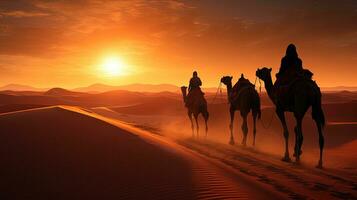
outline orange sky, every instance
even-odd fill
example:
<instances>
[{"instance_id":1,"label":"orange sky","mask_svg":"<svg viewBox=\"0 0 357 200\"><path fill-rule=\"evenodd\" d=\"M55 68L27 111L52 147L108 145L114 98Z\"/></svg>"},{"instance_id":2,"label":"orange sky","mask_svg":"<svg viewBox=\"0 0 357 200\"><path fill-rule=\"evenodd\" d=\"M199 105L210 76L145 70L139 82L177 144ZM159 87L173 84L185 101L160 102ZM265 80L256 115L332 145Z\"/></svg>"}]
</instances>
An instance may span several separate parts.
<instances>
[{"instance_id":1,"label":"orange sky","mask_svg":"<svg viewBox=\"0 0 357 200\"><path fill-rule=\"evenodd\" d=\"M234 1L226 0L185 1L173 0L129 0L117 1L95 0L59 1L37 0L9 0L0 2L0 85L16 83L48 88L56 86L71 88L97 83L116 85L135 83L169 83L179 85L186 84L193 70L197 70L206 87L216 87L222 75L232 75L236 77L243 73L253 81L256 68L263 66L273 67L276 72L288 43L295 43L304 66L313 71L314 77L321 86L356 86L357 81L354 77L357 72L357 2L352 0L283 1L279 0L268 3L262 0L249 1L239 0ZM120 57L124 63L126 73L119 76L108 77L100 70L104 59L109 56Z\"/></svg>"}]
</instances>

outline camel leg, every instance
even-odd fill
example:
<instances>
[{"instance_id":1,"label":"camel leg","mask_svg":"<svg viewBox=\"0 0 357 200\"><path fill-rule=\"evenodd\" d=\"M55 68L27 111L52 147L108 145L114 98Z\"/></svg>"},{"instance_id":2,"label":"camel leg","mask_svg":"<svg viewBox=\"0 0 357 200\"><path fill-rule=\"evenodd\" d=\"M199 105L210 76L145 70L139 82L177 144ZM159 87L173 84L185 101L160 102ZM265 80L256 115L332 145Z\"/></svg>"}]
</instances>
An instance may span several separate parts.
<instances>
[{"instance_id":1,"label":"camel leg","mask_svg":"<svg viewBox=\"0 0 357 200\"><path fill-rule=\"evenodd\" d=\"M193 138L194 136L194 126L193 122L192 115L189 111L188 114L191 124L192 136Z\"/></svg>"},{"instance_id":2,"label":"camel leg","mask_svg":"<svg viewBox=\"0 0 357 200\"><path fill-rule=\"evenodd\" d=\"M299 148L300 148L299 156L300 155L302 154L301 146L302 148L303 139L303 135L299 136L299 132L297 131L299 131L297 126L294 127L295 137L295 141L294 152L293 156L296 157L296 149ZM300 142L297 142L298 141Z\"/></svg>"},{"instance_id":3,"label":"camel leg","mask_svg":"<svg viewBox=\"0 0 357 200\"><path fill-rule=\"evenodd\" d=\"M302 129L301 127L301 132L299 140L299 154L301 157L302 153L302 146L304 138L303 136Z\"/></svg>"},{"instance_id":4,"label":"camel leg","mask_svg":"<svg viewBox=\"0 0 357 200\"><path fill-rule=\"evenodd\" d=\"M289 154L289 149L288 145L289 146L288 142L289 136L288 128L287 127L285 118L284 111L281 111L277 109L276 112L282 124L284 132L283 131L285 142L285 154L283 158L282 157L282 161L286 162L290 162L291 160Z\"/></svg>"},{"instance_id":5,"label":"camel leg","mask_svg":"<svg viewBox=\"0 0 357 200\"><path fill-rule=\"evenodd\" d=\"M241 114L241 115L243 119L242 127L240 128L242 128L243 136L242 145L246 146L247 135L248 133L247 118L247 114Z\"/></svg>"},{"instance_id":6,"label":"camel leg","mask_svg":"<svg viewBox=\"0 0 357 200\"><path fill-rule=\"evenodd\" d=\"M302 132L300 136L299 134L298 130L299 132L297 125L294 129L295 135L295 142L296 140L295 144L293 157L294 156L295 158L297 154L296 153L296 149L299 148L299 154L301 157L302 153L302 149L301 151L302 147L303 140L303 136ZM300 142L297 142L298 141Z\"/></svg>"},{"instance_id":7,"label":"camel leg","mask_svg":"<svg viewBox=\"0 0 357 200\"><path fill-rule=\"evenodd\" d=\"M321 102L320 93L318 97L316 100L312 105L312 117L314 120L316 124L318 130L319 136L319 140L320 154L319 161L316 167L322 169L323 165L323 158L324 140L324 136L322 131L325 121L325 119L323 111L321 107Z\"/></svg>"},{"instance_id":8,"label":"camel leg","mask_svg":"<svg viewBox=\"0 0 357 200\"><path fill-rule=\"evenodd\" d=\"M294 128L296 136L295 145L294 154L296 158L296 161L297 163L300 162L301 149L302 141L303 137L302 139L302 118L300 117L296 117L297 124L296 125L295 130Z\"/></svg>"},{"instance_id":9,"label":"camel leg","mask_svg":"<svg viewBox=\"0 0 357 200\"><path fill-rule=\"evenodd\" d=\"M208 115L207 113L204 117L205 123L205 136L207 139L208 127Z\"/></svg>"},{"instance_id":10,"label":"camel leg","mask_svg":"<svg viewBox=\"0 0 357 200\"><path fill-rule=\"evenodd\" d=\"M207 138L208 128L208 124L209 114L207 110L207 108L202 111L202 115L204 119L205 123L205 138Z\"/></svg>"},{"instance_id":11,"label":"camel leg","mask_svg":"<svg viewBox=\"0 0 357 200\"><path fill-rule=\"evenodd\" d=\"M253 146L255 146L256 131L256 122L257 114L255 113L251 116L253 116Z\"/></svg>"},{"instance_id":12,"label":"camel leg","mask_svg":"<svg viewBox=\"0 0 357 200\"><path fill-rule=\"evenodd\" d=\"M197 134L197 138L199 138L199 128L198 119L198 115L194 115L195 120L196 124L196 129L197 133L195 134Z\"/></svg>"},{"instance_id":13,"label":"camel leg","mask_svg":"<svg viewBox=\"0 0 357 200\"><path fill-rule=\"evenodd\" d=\"M320 156L318 164L316 167L322 169L323 165L323 156L324 142L324 138L322 130L322 126L320 122L316 121L315 120L318 129L319 137L319 142L320 152Z\"/></svg>"},{"instance_id":14,"label":"camel leg","mask_svg":"<svg viewBox=\"0 0 357 200\"><path fill-rule=\"evenodd\" d=\"M233 125L235 112L234 109L231 108L230 111L230 126L229 124L230 132L230 140L229 144L232 145L234 145L235 144L233 134Z\"/></svg>"}]
</instances>

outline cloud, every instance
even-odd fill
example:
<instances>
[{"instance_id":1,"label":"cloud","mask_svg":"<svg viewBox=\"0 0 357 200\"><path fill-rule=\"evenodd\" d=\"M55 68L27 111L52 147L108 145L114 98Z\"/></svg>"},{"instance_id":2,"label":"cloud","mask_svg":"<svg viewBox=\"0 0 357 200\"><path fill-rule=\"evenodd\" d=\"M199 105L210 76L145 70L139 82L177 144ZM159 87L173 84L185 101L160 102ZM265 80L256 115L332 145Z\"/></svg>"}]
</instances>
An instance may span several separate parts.
<instances>
[{"instance_id":1,"label":"cloud","mask_svg":"<svg viewBox=\"0 0 357 200\"><path fill-rule=\"evenodd\" d=\"M155 47L169 45L178 42L183 45L195 45L203 48L211 44L213 48L225 48L236 50L266 46L275 46L274 43L288 40L306 43L340 47L354 46L356 42L353 38L356 32L357 6L356 2L351 0L339 1L330 0L326 1L277 1L268 3L264 1L231 1L223 0L219 2L212 0L203 1L169 0L127 0L119 1L97 0L80 0L76 1L64 0L58 1L36 0L16 0L1 2L0 19L0 41L4 44L0 48L0 54L31 54L35 56L51 54L56 54L59 49L67 51L80 48L86 40L94 45L104 46L121 41L133 41ZM342 45L331 42L334 38L341 41Z\"/></svg>"},{"instance_id":2,"label":"cloud","mask_svg":"<svg viewBox=\"0 0 357 200\"><path fill-rule=\"evenodd\" d=\"M38 12L33 12L17 11L9 11L7 12L0 12L0 16L3 17L13 17L17 18L30 17L41 17L50 15L48 13Z\"/></svg>"},{"instance_id":3,"label":"cloud","mask_svg":"<svg viewBox=\"0 0 357 200\"><path fill-rule=\"evenodd\" d=\"M187 9L184 4L178 1L161 1L155 0L151 1L141 0L108 1L104 0L57 1L33 0L31 1L17 1L1 3L0 18L0 41L4 44L0 48L0 53L5 54L31 54L35 56L45 56L48 54L56 54L59 53L51 50L64 49L74 49L63 47L68 46L74 47L82 45L82 40L88 40L94 43L99 43L105 40L110 40L114 41L121 40L142 40L144 43L153 42L162 30L164 25L175 21L181 13L176 13Z\"/></svg>"},{"instance_id":4,"label":"cloud","mask_svg":"<svg viewBox=\"0 0 357 200\"><path fill-rule=\"evenodd\" d=\"M86 60L92 56L111 49L133 56L143 65L147 63L158 68L164 65L193 65L197 64L215 66L221 65L240 66L256 66L262 62L277 65L288 43L294 42L314 64L319 64L315 58L326 58L320 65L328 65L335 62L347 67L347 61L356 64L355 60L351 59L357 52L357 43L356 39L357 27L355 23L357 19L357 2L352 0L299 0L286 1L282 0L270 1L258 0L254 1L238 0L208 0L202 1L180 0L123 0L119 1L99 0L61 0L57 1L41 0L14 0L10 1L0 1L0 55L19 55L51 59L83 56Z\"/></svg>"}]
</instances>

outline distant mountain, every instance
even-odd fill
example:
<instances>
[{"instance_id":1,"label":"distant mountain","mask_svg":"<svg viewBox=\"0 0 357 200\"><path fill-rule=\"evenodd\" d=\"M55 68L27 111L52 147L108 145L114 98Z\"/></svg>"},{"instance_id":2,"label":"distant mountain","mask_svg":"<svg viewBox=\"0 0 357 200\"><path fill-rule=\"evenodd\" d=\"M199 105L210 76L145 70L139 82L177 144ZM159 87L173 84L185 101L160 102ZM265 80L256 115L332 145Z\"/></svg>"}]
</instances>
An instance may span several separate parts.
<instances>
[{"instance_id":1,"label":"distant mountain","mask_svg":"<svg viewBox=\"0 0 357 200\"><path fill-rule=\"evenodd\" d=\"M334 87L322 87L321 90L324 91L357 91L357 85L356 87L352 86L338 86Z\"/></svg>"},{"instance_id":2,"label":"distant mountain","mask_svg":"<svg viewBox=\"0 0 357 200\"><path fill-rule=\"evenodd\" d=\"M85 94L86 93L76 92L71 91L61 88L53 88L49 90L44 93L44 95L53 96L76 96Z\"/></svg>"},{"instance_id":3,"label":"distant mountain","mask_svg":"<svg viewBox=\"0 0 357 200\"><path fill-rule=\"evenodd\" d=\"M81 87L73 89L71 90L81 92L96 93L105 92L115 90L117 90L117 88L116 86L112 86L103 84L96 83L98 84L93 84L89 86L85 87Z\"/></svg>"},{"instance_id":4,"label":"distant mountain","mask_svg":"<svg viewBox=\"0 0 357 200\"><path fill-rule=\"evenodd\" d=\"M97 93L110 91L117 90L123 90L141 92L161 92L165 91L174 92L179 92L180 88L177 86L169 84L133 84L117 86L114 86L102 84L94 84L87 87L84 87L73 89L73 91L85 92L92 93Z\"/></svg>"},{"instance_id":5,"label":"distant mountain","mask_svg":"<svg viewBox=\"0 0 357 200\"><path fill-rule=\"evenodd\" d=\"M10 84L0 87L0 91L8 90L11 91L44 91L48 89L41 88L37 88L30 86L18 84Z\"/></svg>"},{"instance_id":6,"label":"distant mountain","mask_svg":"<svg viewBox=\"0 0 357 200\"><path fill-rule=\"evenodd\" d=\"M6 90L0 90L0 94L4 94L16 96L30 96L43 95L44 92L42 91L22 91Z\"/></svg>"},{"instance_id":7,"label":"distant mountain","mask_svg":"<svg viewBox=\"0 0 357 200\"><path fill-rule=\"evenodd\" d=\"M123 90L139 92L150 92L154 93L163 92L169 92L180 93L180 87L175 85L169 84L140 84L140 83L117 86L115 86L97 83L86 87L81 87L70 90L66 90L67 91L81 92L92 93L99 93L117 90ZM61 88L51 88L53 89L45 88L38 88L26 85L18 84L8 84L0 87L0 93L12 94L16 95L18 91L25 92L45 92L49 90L56 89L56 90L50 92L52 93L59 89L65 90ZM353 92L357 91L357 86L337 86L335 87L322 87L321 90L325 92L347 91L351 91ZM216 93L218 88L212 87L208 87L201 89L206 93ZM226 92L226 87L222 85L221 88L222 92ZM37 93L25 93L28 95L34 95ZM67 92L61 91L65 93Z\"/></svg>"}]
</instances>

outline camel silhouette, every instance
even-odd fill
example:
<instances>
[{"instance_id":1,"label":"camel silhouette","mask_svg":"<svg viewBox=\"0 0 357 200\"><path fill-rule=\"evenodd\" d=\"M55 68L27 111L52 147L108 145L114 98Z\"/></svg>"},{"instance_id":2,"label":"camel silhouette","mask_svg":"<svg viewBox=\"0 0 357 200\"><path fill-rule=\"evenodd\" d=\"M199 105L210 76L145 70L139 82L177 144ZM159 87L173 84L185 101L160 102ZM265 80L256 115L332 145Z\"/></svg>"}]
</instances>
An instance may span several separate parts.
<instances>
[{"instance_id":1,"label":"camel silhouette","mask_svg":"<svg viewBox=\"0 0 357 200\"><path fill-rule=\"evenodd\" d=\"M249 85L242 87L239 91L235 91L240 87L238 80L238 87L232 88L232 76L225 76L221 78L221 82L227 86L227 92L228 98L230 105L230 126L229 124L230 130L230 140L229 144L234 145L233 128L234 116L236 110L240 110L240 113L243 119L242 129L243 133L243 137L242 144L246 147L246 143L248 131L247 120L247 116L252 109L253 125L253 146L255 146L256 128L256 122L257 116L259 119L261 115L260 104L260 99L258 94L254 87L249 83ZM234 98L233 93L240 97ZM245 80L249 82L246 78Z\"/></svg>"},{"instance_id":2,"label":"camel silhouette","mask_svg":"<svg viewBox=\"0 0 357 200\"><path fill-rule=\"evenodd\" d=\"M186 104L188 116L191 122L192 135L194 138L194 126L192 118L192 115L195 119L196 125L197 139L199 136L199 130L198 117L201 113L203 117L205 122L205 135L207 138L208 126L207 122L208 124L209 113L207 107L207 102L204 97L204 95L200 89L201 88L196 88L198 89L193 90L194 94L189 97L193 99L192 100L190 104ZM185 103L187 100L187 87L182 85L181 90L184 101Z\"/></svg>"},{"instance_id":3,"label":"camel silhouette","mask_svg":"<svg viewBox=\"0 0 357 200\"><path fill-rule=\"evenodd\" d=\"M295 80L288 86L281 86L284 87L288 87L288 90L283 94L279 92L279 88L274 87L272 80L271 73L272 69L265 67L256 71L256 76L264 81L266 90L270 98L276 107L276 112L282 124L284 130L285 146L285 154L282 160L289 163L291 160L289 156L288 142L289 134L285 118L285 112L293 112L296 120L296 125L294 129L295 133L295 142L294 155L296 158L296 162L300 162L300 156L302 153L301 149L303 141L302 124L303 117L311 105L312 108L312 117L316 124L318 130L319 136L320 156L319 161L316 167L321 169L323 165L322 156L323 158L324 138L322 130L325 124L325 119L321 104L321 93L320 89L315 82L307 78L299 78Z\"/></svg>"}]
</instances>

